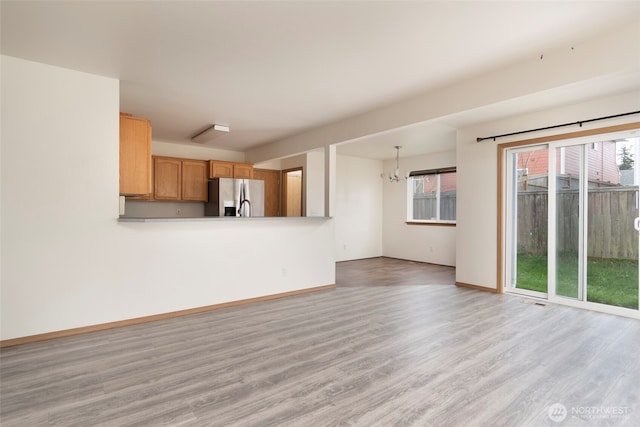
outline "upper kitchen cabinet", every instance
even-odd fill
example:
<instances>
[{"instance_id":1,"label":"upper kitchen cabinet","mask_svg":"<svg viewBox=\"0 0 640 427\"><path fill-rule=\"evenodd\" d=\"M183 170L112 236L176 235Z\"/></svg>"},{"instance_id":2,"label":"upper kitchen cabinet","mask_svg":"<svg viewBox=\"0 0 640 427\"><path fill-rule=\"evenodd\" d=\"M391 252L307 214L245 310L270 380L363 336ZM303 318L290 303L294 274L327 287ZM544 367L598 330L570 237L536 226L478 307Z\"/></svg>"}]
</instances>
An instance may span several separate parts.
<instances>
[{"instance_id":1,"label":"upper kitchen cabinet","mask_svg":"<svg viewBox=\"0 0 640 427\"><path fill-rule=\"evenodd\" d=\"M208 197L207 190L207 162L202 160L197 160L162 157L154 156L154 200L177 201L199 201L206 202Z\"/></svg>"},{"instance_id":2,"label":"upper kitchen cabinet","mask_svg":"<svg viewBox=\"0 0 640 427\"><path fill-rule=\"evenodd\" d=\"M189 201L202 201L206 202L208 199L207 162L199 160L182 160L182 200Z\"/></svg>"},{"instance_id":3,"label":"upper kitchen cabinet","mask_svg":"<svg viewBox=\"0 0 640 427\"><path fill-rule=\"evenodd\" d=\"M209 178L238 178L253 179L253 164L239 163L224 161L213 160L209 162Z\"/></svg>"},{"instance_id":4,"label":"upper kitchen cabinet","mask_svg":"<svg viewBox=\"0 0 640 427\"><path fill-rule=\"evenodd\" d=\"M254 169L252 164L239 163L235 163L234 166L234 178L254 179L253 178L253 169Z\"/></svg>"},{"instance_id":5,"label":"upper kitchen cabinet","mask_svg":"<svg viewBox=\"0 0 640 427\"><path fill-rule=\"evenodd\" d=\"M181 189L182 161L179 159L160 157L153 157L154 189L154 200L170 200L177 201L181 200Z\"/></svg>"},{"instance_id":6,"label":"upper kitchen cabinet","mask_svg":"<svg viewBox=\"0 0 640 427\"><path fill-rule=\"evenodd\" d=\"M231 162L213 160L209 162L209 178L233 178L234 163Z\"/></svg>"},{"instance_id":7,"label":"upper kitchen cabinet","mask_svg":"<svg viewBox=\"0 0 640 427\"><path fill-rule=\"evenodd\" d=\"M147 195L151 193L152 184L151 173L151 125L149 120L132 116L131 114L120 113L120 176L119 191L120 195L131 196Z\"/></svg>"}]
</instances>

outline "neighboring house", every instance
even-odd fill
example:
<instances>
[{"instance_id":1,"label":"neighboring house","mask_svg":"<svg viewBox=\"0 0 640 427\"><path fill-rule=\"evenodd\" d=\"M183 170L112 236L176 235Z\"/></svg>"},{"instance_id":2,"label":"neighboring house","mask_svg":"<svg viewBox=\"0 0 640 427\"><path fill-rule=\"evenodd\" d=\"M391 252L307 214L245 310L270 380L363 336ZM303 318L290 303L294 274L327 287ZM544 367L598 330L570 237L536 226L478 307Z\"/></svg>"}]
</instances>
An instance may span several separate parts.
<instances>
[{"instance_id":1,"label":"neighboring house","mask_svg":"<svg viewBox=\"0 0 640 427\"><path fill-rule=\"evenodd\" d=\"M589 181L595 183L620 184L620 172L617 164L616 153L616 141L605 141L591 144L588 150L588 156L589 160L588 165ZM518 169L523 171L521 176L527 175L531 177L535 176L546 175L548 172L548 150L538 150L524 153L518 156ZM569 175L575 177L579 176L579 151L571 149L557 148L556 153L557 162L556 169L556 173L563 175Z\"/></svg>"},{"instance_id":2,"label":"neighboring house","mask_svg":"<svg viewBox=\"0 0 640 427\"><path fill-rule=\"evenodd\" d=\"M455 173L446 173L440 175L440 192L444 193L456 190L457 182L457 178ZM437 181L434 175L427 175L420 177L414 177L414 182L418 178L418 182L421 182L422 190L423 193L434 193L437 189ZM416 193L419 191L416 189Z\"/></svg>"},{"instance_id":3,"label":"neighboring house","mask_svg":"<svg viewBox=\"0 0 640 427\"><path fill-rule=\"evenodd\" d=\"M590 144L587 151L588 161L588 173L589 181L593 183L600 183L616 185L620 184L620 172L617 163L617 150L615 141L604 141ZM578 169L579 159L577 151L573 150L565 150L565 174L578 174Z\"/></svg>"},{"instance_id":4,"label":"neighboring house","mask_svg":"<svg viewBox=\"0 0 640 427\"><path fill-rule=\"evenodd\" d=\"M604 141L590 144L587 150L588 162L588 174L590 187L613 186L620 184L620 171L617 164L617 147L615 141ZM521 191L534 191L541 188L546 188L547 182L549 154L548 150L537 150L521 153L518 157L518 168L520 175ZM575 188L580 173L579 169L580 155L577 147L556 148L556 172L558 176L559 185L566 187Z\"/></svg>"}]
</instances>

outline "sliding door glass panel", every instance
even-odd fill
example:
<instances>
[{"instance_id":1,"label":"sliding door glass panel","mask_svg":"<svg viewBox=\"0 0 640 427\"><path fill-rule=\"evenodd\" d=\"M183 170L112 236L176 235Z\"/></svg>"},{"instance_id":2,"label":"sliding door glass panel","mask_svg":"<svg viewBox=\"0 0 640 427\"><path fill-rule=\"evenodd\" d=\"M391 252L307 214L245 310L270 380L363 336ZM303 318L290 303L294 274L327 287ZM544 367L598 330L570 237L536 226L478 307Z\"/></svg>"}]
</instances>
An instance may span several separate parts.
<instances>
[{"instance_id":1,"label":"sliding door glass panel","mask_svg":"<svg viewBox=\"0 0 640 427\"><path fill-rule=\"evenodd\" d=\"M634 221L639 216L638 207L638 174L634 167L634 153L638 152L638 137L629 139L605 141L588 144L586 148L588 161L587 234L587 256L586 269L587 301L629 308L638 309L638 232L634 228Z\"/></svg>"},{"instance_id":2,"label":"sliding door glass panel","mask_svg":"<svg viewBox=\"0 0 640 427\"><path fill-rule=\"evenodd\" d=\"M574 145L556 149L556 239L555 243L556 261L556 295L571 298L580 299L581 281L580 267L581 253L580 246L582 242L581 231L581 221L580 186L583 167L582 156L582 145Z\"/></svg>"},{"instance_id":3,"label":"sliding door glass panel","mask_svg":"<svg viewBox=\"0 0 640 427\"><path fill-rule=\"evenodd\" d=\"M508 208L508 245L509 283L511 288L515 289L547 293L547 228L548 220L547 216L548 202L548 149L544 146L508 152L509 171L510 177Z\"/></svg>"}]
</instances>

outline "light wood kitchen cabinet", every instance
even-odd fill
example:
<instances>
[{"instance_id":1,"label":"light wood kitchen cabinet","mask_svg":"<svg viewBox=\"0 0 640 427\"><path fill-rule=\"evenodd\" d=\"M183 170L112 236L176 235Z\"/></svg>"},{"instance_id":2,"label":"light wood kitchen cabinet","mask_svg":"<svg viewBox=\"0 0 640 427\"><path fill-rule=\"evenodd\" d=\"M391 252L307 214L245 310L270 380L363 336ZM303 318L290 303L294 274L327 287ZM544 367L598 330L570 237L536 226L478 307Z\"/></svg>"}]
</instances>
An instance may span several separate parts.
<instances>
[{"instance_id":1,"label":"light wood kitchen cabinet","mask_svg":"<svg viewBox=\"0 0 640 427\"><path fill-rule=\"evenodd\" d=\"M213 160L209 162L209 178L236 178L253 179L253 164L223 161Z\"/></svg>"},{"instance_id":2,"label":"light wood kitchen cabinet","mask_svg":"<svg viewBox=\"0 0 640 427\"><path fill-rule=\"evenodd\" d=\"M189 201L201 201L206 202L208 199L207 162L199 160L182 160L182 200Z\"/></svg>"},{"instance_id":3,"label":"light wood kitchen cabinet","mask_svg":"<svg viewBox=\"0 0 640 427\"><path fill-rule=\"evenodd\" d=\"M253 165L251 164L239 163L235 163L234 166L234 178L254 179L253 178Z\"/></svg>"},{"instance_id":4,"label":"light wood kitchen cabinet","mask_svg":"<svg viewBox=\"0 0 640 427\"><path fill-rule=\"evenodd\" d=\"M151 126L149 120L132 116L132 115L124 113L120 113L120 126L119 133L120 137L119 166L119 195L130 196L150 195L152 188Z\"/></svg>"},{"instance_id":5,"label":"light wood kitchen cabinet","mask_svg":"<svg viewBox=\"0 0 640 427\"><path fill-rule=\"evenodd\" d=\"M176 201L181 200L182 190L182 160L178 159L161 157L154 157L154 200L169 200Z\"/></svg>"},{"instance_id":6,"label":"light wood kitchen cabinet","mask_svg":"<svg viewBox=\"0 0 640 427\"><path fill-rule=\"evenodd\" d=\"M233 178L234 162L218 161L213 161L209 161L209 178Z\"/></svg>"},{"instance_id":7,"label":"light wood kitchen cabinet","mask_svg":"<svg viewBox=\"0 0 640 427\"><path fill-rule=\"evenodd\" d=\"M201 201L206 202L208 197L207 190L207 162L202 160L181 159L155 156L154 161L154 200L181 201Z\"/></svg>"}]
</instances>

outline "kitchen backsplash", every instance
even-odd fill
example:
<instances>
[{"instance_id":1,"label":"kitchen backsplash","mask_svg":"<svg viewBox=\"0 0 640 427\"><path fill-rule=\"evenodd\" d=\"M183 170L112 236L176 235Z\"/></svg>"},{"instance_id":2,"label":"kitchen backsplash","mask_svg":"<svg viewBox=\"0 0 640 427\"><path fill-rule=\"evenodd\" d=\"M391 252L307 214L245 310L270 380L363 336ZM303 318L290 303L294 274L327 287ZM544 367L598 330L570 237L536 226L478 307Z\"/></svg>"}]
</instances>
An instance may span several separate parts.
<instances>
[{"instance_id":1,"label":"kitchen backsplash","mask_svg":"<svg viewBox=\"0 0 640 427\"><path fill-rule=\"evenodd\" d=\"M154 201L126 201L125 206L125 213L123 217L165 218L194 217L204 217L204 203L200 202L168 202L164 201L160 202Z\"/></svg>"}]
</instances>

